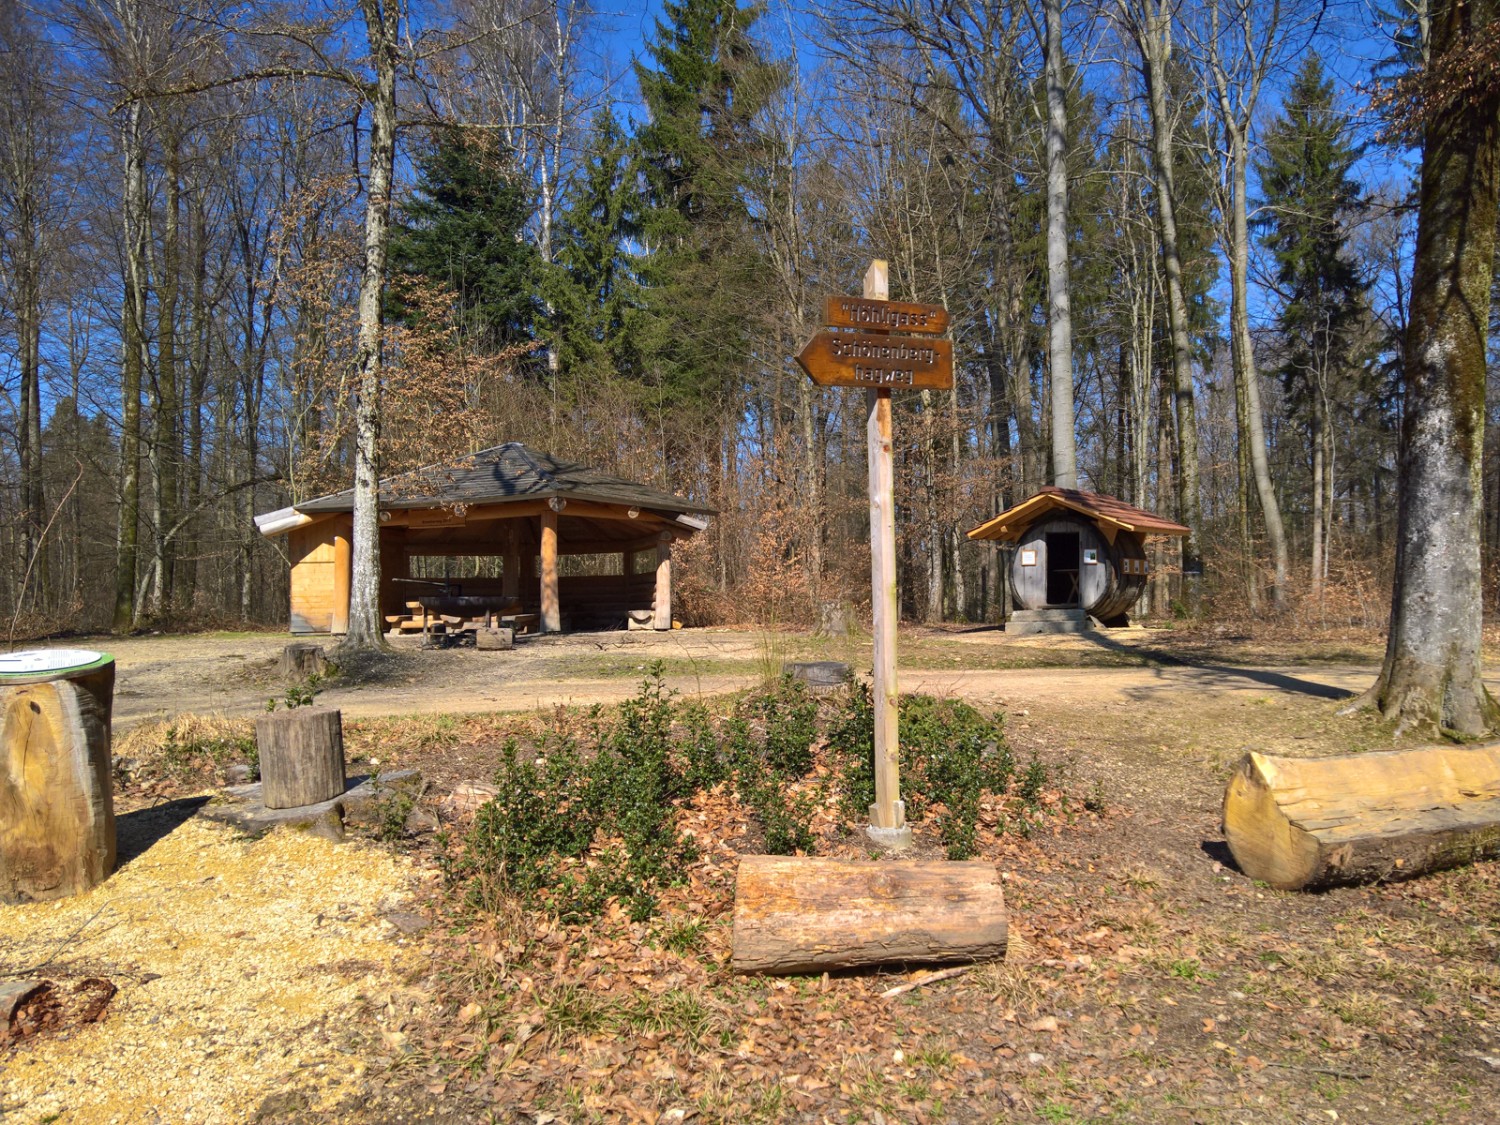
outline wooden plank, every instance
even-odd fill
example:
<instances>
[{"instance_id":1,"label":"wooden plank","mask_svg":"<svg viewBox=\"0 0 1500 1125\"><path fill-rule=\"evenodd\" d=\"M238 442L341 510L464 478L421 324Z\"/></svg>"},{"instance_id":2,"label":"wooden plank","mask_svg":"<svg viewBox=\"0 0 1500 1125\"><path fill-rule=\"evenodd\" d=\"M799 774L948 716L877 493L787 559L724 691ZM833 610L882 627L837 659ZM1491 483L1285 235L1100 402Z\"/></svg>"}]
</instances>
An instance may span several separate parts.
<instances>
[{"instance_id":1,"label":"wooden plank","mask_svg":"<svg viewBox=\"0 0 1500 1125\"><path fill-rule=\"evenodd\" d=\"M951 389L953 385L953 346L950 340L888 337L873 333L818 332L795 358L814 382L821 386L914 389Z\"/></svg>"},{"instance_id":2,"label":"wooden plank","mask_svg":"<svg viewBox=\"0 0 1500 1125\"><path fill-rule=\"evenodd\" d=\"M833 296L825 300L825 324L834 327L902 333L941 335L947 331L950 319L948 311L941 306L844 296Z\"/></svg>"},{"instance_id":3,"label":"wooden plank","mask_svg":"<svg viewBox=\"0 0 1500 1125\"><path fill-rule=\"evenodd\" d=\"M972 963L1003 958L1008 940L1003 888L997 871L989 862L878 862L748 855L741 858L737 877L731 967L741 973L808 973L894 964Z\"/></svg>"}]
</instances>

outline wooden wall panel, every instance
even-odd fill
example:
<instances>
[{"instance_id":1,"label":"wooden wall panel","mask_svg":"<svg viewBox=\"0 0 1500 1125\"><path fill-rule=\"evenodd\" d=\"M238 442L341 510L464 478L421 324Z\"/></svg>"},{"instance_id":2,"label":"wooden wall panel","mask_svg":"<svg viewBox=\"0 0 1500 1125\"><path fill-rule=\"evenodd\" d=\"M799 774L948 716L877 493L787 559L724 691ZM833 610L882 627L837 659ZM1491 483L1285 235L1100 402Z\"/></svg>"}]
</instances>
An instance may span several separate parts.
<instances>
[{"instance_id":1,"label":"wooden wall panel","mask_svg":"<svg viewBox=\"0 0 1500 1125\"><path fill-rule=\"evenodd\" d=\"M333 621L335 569L334 521L323 522L289 532L289 549L292 562L290 577L290 632L297 634L330 632Z\"/></svg>"}]
</instances>

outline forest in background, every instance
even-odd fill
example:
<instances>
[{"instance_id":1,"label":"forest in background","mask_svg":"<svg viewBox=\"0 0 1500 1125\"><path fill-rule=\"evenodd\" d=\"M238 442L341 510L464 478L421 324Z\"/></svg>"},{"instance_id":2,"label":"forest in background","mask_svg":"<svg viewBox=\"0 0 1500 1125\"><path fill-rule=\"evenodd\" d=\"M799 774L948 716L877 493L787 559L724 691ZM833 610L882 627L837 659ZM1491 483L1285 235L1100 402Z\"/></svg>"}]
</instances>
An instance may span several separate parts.
<instances>
[{"instance_id":1,"label":"forest in background","mask_svg":"<svg viewBox=\"0 0 1500 1125\"><path fill-rule=\"evenodd\" d=\"M1423 58L1426 5L1405 3L1371 23L1367 9L1242 0L824 1L813 8L672 0L628 42L620 15L568 0L252 5L196 0L55 0L0 8L0 607L19 633L284 620L284 544L257 535L251 515L348 486L353 475L367 203L383 81L394 106L395 202L384 275L379 458L382 475L512 439L712 503L721 515L683 551L682 610L694 623L816 624L824 606L869 603L863 394L812 388L790 359L820 322L823 297L855 292L870 257L889 260L892 298L943 304L953 314L956 388L896 395L899 560L903 613L918 621L996 620L1000 555L963 532L1054 479L1060 443L1075 440L1077 482L1190 524L1204 572L1198 599L1183 590L1175 547L1159 551L1149 610L1227 618L1278 611L1299 627L1384 626L1390 602L1414 216L1413 141L1384 110L1390 81ZM1049 269L1048 155L1061 156L1068 204L1050 245L1064 247L1071 340L1057 353ZM1500 549L1500 455L1491 426L1484 461L1486 574ZM1500 400L1500 325L1492 321L1486 417ZM1072 397L1074 426L1054 427L1056 387Z\"/></svg>"}]
</instances>

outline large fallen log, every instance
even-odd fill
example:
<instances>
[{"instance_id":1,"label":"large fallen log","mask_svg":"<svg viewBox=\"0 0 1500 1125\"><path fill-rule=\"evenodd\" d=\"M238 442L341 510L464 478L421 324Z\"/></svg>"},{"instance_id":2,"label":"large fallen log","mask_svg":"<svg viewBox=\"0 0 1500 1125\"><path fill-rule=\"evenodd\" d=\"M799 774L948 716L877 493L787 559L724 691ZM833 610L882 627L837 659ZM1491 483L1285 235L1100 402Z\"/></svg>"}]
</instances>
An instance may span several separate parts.
<instances>
[{"instance_id":1,"label":"large fallen log","mask_svg":"<svg viewBox=\"0 0 1500 1125\"><path fill-rule=\"evenodd\" d=\"M0 902L13 903L53 899L85 892L109 877L116 864L116 834L112 801L111 754L111 716L115 666L112 657L87 650L45 650L0 656Z\"/></svg>"},{"instance_id":2,"label":"large fallen log","mask_svg":"<svg viewBox=\"0 0 1500 1125\"><path fill-rule=\"evenodd\" d=\"M1310 889L1404 879L1500 855L1500 746L1439 748L1373 753L1307 760L1249 753L1232 774L1224 797L1223 828L1231 853L1245 874L1279 889Z\"/></svg>"},{"instance_id":3,"label":"large fallen log","mask_svg":"<svg viewBox=\"0 0 1500 1125\"><path fill-rule=\"evenodd\" d=\"M795 974L895 964L969 963L1003 958L1006 949L1007 927L1003 891L997 870L986 862L878 862L746 855L740 860L735 901L732 967L742 973Z\"/></svg>"}]
</instances>

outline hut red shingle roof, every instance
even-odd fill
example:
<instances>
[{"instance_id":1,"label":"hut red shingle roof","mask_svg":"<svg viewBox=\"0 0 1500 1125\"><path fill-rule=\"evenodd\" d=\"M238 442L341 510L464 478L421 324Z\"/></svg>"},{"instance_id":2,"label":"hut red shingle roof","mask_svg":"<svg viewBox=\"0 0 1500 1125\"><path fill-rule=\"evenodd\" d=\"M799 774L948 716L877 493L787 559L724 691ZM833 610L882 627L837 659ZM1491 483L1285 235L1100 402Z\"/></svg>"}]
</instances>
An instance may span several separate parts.
<instances>
[{"instance_id":1,"label":"hut red shingle roof","mask_svg":"<svg viewBox=\"0 0 1500 1125\"><path fill-rule=\"evenodd\" d=\"M1132 531L1142 535L1187 536L1191 530L1185 526L1107 495L1083 490L1045 486L1031 497L969 531L968 538L978 540L1015 540L1033 523L1049 511L1060 509L1076 512L1097 521L1107 529Z\"/></svg>"}]
</instances>

